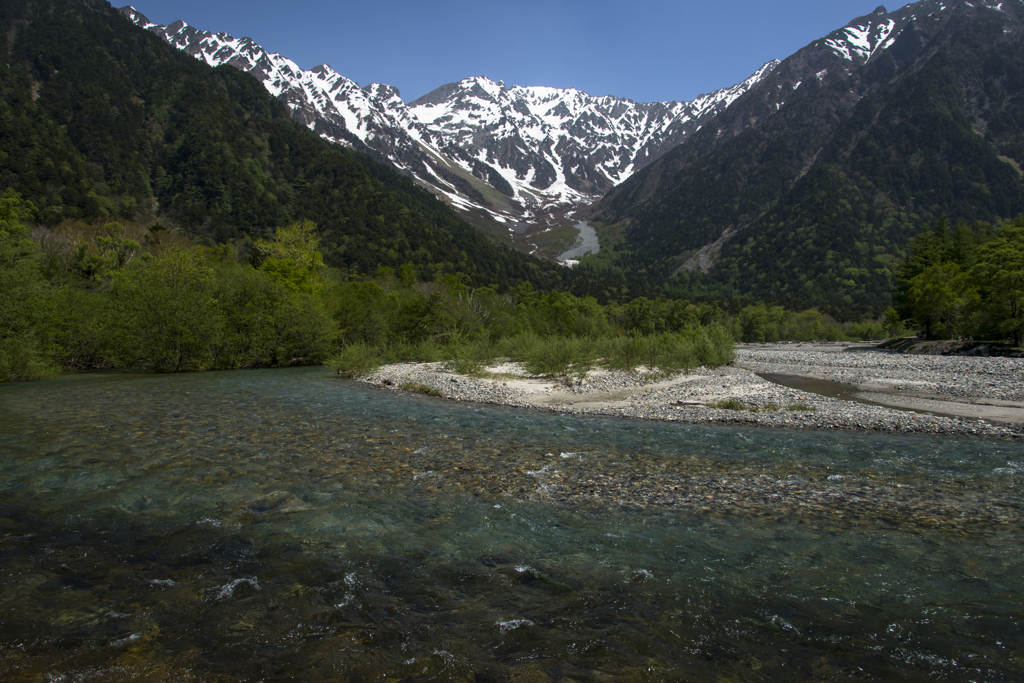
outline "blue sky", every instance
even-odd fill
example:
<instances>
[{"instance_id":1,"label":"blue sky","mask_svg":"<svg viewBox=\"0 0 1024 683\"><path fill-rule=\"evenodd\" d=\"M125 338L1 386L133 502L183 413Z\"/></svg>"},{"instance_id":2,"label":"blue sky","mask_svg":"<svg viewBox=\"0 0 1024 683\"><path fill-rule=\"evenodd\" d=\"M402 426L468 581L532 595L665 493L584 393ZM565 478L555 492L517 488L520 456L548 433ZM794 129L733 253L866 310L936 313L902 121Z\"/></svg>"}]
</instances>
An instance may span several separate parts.
<instances>
[{"instance_id":1,"label":"blue sky","mask_svg":"<svg viewBox=\"0 0 1024 683\"><path fill-rule=\"evenodd\" d=\"M306 69L324 63L363 86L377 81L398 87L407 103L442 85L480 74L509 85L574 87L596 96L613 95L640 101L690 100L700 94L740 82L770 58L784 58L814 40L875 9L877 0L781 0L773 3L744 0L629 0L521 0L515 3L486 0L363 0L359 2L235 0L136 0L131 4L155 23L166 24L179 19L204 30L251 37L269 51L281 53ZM892 12L903 4L886 6Z\"/></svg>"}]
</instances>

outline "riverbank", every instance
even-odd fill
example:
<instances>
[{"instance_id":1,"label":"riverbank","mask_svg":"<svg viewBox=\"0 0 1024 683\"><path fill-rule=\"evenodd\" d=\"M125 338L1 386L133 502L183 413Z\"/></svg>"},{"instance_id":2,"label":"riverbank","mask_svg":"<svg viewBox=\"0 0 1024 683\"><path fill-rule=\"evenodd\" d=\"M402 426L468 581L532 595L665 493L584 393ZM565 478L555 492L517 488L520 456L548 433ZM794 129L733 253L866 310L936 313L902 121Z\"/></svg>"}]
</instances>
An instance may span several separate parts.
<instances>
[{"instance_id":1,"label":"riverbank","mask_svg":"<svg viewBox=\"0 0 1024 683\"><path fill-rule=\"evenodd\" d=\"M361 378L365 382L392 390L429 392L447 399L531 408L569 414L585 414L691 423L744 424L785 428L915 433L964 434L1006 438L1024 438L1024 359L905 355L876 350L870 344L828 343L824 344L770 344L739 347L733 364L714 369L702 368L670 377L634 372L594 370L583 382L569 386L555 379L531 377L518 364L506 363L489 367L483 377L468 377L448 371L443 363L405 363L386 366ZM799 388L799 381L786 386L764 379L758 373L849 384L849 397L835 398Z\"/></svg>"}]
</instances>

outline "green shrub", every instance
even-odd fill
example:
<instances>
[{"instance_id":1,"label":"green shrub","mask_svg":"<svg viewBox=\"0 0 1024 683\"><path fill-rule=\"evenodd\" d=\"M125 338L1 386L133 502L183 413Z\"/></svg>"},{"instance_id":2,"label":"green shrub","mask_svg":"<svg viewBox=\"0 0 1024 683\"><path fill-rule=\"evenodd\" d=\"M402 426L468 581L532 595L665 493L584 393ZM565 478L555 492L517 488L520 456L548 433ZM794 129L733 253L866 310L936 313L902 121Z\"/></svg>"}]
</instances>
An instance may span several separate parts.
<instances>
[{"instance_id":1,"label":"green shrub","mask_svg":"<svg viewBox=\"0 0 1024 683\"><path fill-rule=\"evenodd\" d=\"M531 354L533 349L542 342L541 337L532 332L521 332L512 336L499 339L497 346L498 354L517 362L524 362L527 357Z\"/></svg>"},{"instance_id":2,"label":"green shrub","mask_svg":"<svg viewBox=\"0 0 1024 683\"><path fill-rule=\"evenodd\" d=\"M474 340L454 340L445 348L444 352L448 360L447 366L449 370L465 375L478 376L483 373L487 365L493 362L497 356L497 350L488 337Z\"/></svg>"},{"instance_id":3,"label":"green shrub","mask_svg":"<svg viewBox=\"0 0 1024 683\"><path fill-rule=\"evenodd\" d=\"M642 364L652 371L659 370L669 373L682 371L700 366L714 367L731 362L735 358L732 335L721 325L713 324L706 327L694 326L677 333L665 333L658 335L635 335L604 338L597 343L605 367L633 372Z\"/></svg>"},{"instance_id":4,"label":"green shrub","mask_svg":"<svg viewBox=\"0 0 1024 683\"><path fill-rule=\"evenodd\" d=\"M749 406L741 400L736 398L729 398L713 403L709 403L708 407L720 409L739 411L748 411L757 412L757 408L753 406Z\"/></svg>"},{"instance_id":5,"label":"green shrub","mask_svg":"<svg viewBox=\"0 0 1024 683\"><path fill-rule=\"evenodd\" d=\"M687 328L681 334L688 339L693 346L695 366L716 367L730 363L735 359L735 349L733 337L725 327L716 323L703 327L695 327Z\"/></svg>"},{"instance_id":6,"label":"green shrub","mask_svg":"<svg viewBox=\"0 0 1024 683\"><path fill-rule=\"evenodd\" d=\"M639 335L632 335L628 336L619 336L602 339L599 343L599 351L605 367L632 372L641 364L647 355L648 347L648 342L646 337Z\"/></svg>"},{"instance_id":7,"label":"green shrub","mask_svg":"<svg viewBox=\"0 0 1024 683\"><path fill-rule=\"evenodd\" d=\"M349 377L354 377L369 373L378 368L384 360L383 353L378 347L365 344L361 342L345 345L339 358L328 363L337 370L339 374Z\"/></svg>"},{"instance_id":8,"label":"green shrub","mask_svg":"<svg viewBox=\"0 0 1024 683\"><path fill-rule=\"evenodd\" d=\"M403 343L396 344L390 349L387 355L389 362L437 362L443 360L447 357L447 348L440 345L432 339L425 339L417 342Z\"/></svg>"},{"instance_id":9,"label":"green shrub","mask_svg":"<svg viewBox=\"0 0 1024 683\"><path fill-rule=\"evenodd\" d=\"M595 348L591 340L575 337L554 336L544 339L538 339L535 345L527 350L521 361L528 372L535 375L577 379L582 380L593 367L595 359Z\"/></svg>"},{"instance_id":10,"label":"green shrub","mask_svg":"<svg viewBox=\"0 0 1024 683\"><path fill-rule=\"evenodd\" d=\"M412 382L401 384L399 388L404 391L437 397L442 397L442 393L439 390L424 384Z\"/></svg>"}]
</instances>

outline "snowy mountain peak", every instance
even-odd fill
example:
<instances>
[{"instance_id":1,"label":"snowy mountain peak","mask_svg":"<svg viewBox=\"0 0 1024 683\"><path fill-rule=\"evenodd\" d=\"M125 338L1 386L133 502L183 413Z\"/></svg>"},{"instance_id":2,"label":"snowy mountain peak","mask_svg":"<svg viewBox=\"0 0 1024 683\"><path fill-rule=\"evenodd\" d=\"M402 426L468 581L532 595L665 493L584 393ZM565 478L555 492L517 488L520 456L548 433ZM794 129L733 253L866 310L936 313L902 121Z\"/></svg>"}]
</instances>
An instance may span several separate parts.
<instances>
[{"instance_id":1,"label":"snowy mountain peak","mask_svg":"<svg viewBox=\"0 0 1024 683\"><path fill-rule=\"evenodd\" d=\"M199 30L180 20L166 26L154 24L132 7L121 10L133 23L161 36L166 42L212 66L228 64L253 75L289 107L297 120L329 140L362 149L396 166L463 211L484 211L514 231L549 225L589 203L678 144L772 72L779 62L768 62L742 83L684 102L641 103L611 96L595 97L576 89L512 86L481 75L445 85L407 105L396 88L378 82L362 87L324 64L305 70L280 54L268 52L250 39Z\"/></svg>"},{"instance_id":2,"label":"snowy mountain peak","mask_svg":"<svg viewBox=\"0 0 1024 683\"><path fill-rule=\"evenodd\" d=\"M839 56L858 65L869 61L874 54L891 46L899 34L893 30L897 28L897 22L890 18L884 7L880 7L870 17L862 18L858 23L847 26L834 32L829 38L825 39L824 44L829 47Z\"/></svg>"}]
</instances>

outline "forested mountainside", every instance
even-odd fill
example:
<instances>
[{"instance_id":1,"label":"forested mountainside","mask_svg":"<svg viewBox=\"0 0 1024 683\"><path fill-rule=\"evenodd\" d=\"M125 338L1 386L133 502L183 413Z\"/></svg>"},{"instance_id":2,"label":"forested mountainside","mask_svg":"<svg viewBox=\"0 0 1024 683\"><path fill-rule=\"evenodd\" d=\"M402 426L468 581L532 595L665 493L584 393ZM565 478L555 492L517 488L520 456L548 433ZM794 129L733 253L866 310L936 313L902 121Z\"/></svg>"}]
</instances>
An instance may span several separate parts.
<instances>
[{"instance_id":1,"label":"forested mountainside","mask_svg":"<svg viewBox=\"0 0 1024 683\"><path fill-rule=\"evenodd\" d=\"M1024 6L1020 1L980 2L926 0L890 13L882 7L792 55L700 132L605 196L591 215L606 224L605 236L615 238L614 252L592 257L586 267L601 271L637 273L651 283L668 281L679 292L776 299L798 305L816 305L847 315L878 311L888 305L894 268L910 238L945 214L951 222L1009 220L1024 211L1021 165L1024 159Z\"/></svg>"},{"instance_id":2,"label":"forested mountainside","mask_svg":"<svg viewBox=\"0 0 1024 683\"><path fill-rule=\"evenodd\" d=\"M448 207L407 178L363 155L330 143L293 121L289 111L253 78L231 67L213 68L179 52L154 35L135 26L103 0L7 0L0 5L0 40L8 56L0 68L0 190L11 187L38 209L37 221L53 226L67 220L123 219L180 228L192 237L204 236L216 242L245 241L272 233L273 228L306 219L318 223L326 263L351 273L373 272L380 266L414 265L420 278L430 279L444 273L463 273L470 282L511 282L525 278L542 287L561 282L563 271L487 241Z\"/></svg>"},{"instance_id":3,"label":"forested mountainside","mask_svg":"<svg viewBox=\"0 0 1024 683\"><path fill-rule=\"evenodd\" d=\"M479 76L444 85L407 105L393 86L376 83L361 87L325 63L305 71L284 55L268 52L248 38L235 38L226 32L212 33L178 20L166 26L154 24L131 6L120 10L136 24L163 37L169 44L211 65L231 65L254 76L289 107L294 117L326 138L368 151L426 185L469 216L487 217L508 232L534 234L533 239L515 240L525 247L566 214L584 206L685 139L765 76L778 62L770 61L745 81L686 102L640 103L613 96L594 96L574 89L510 86Z\"/></svg>"}]
</instances>

